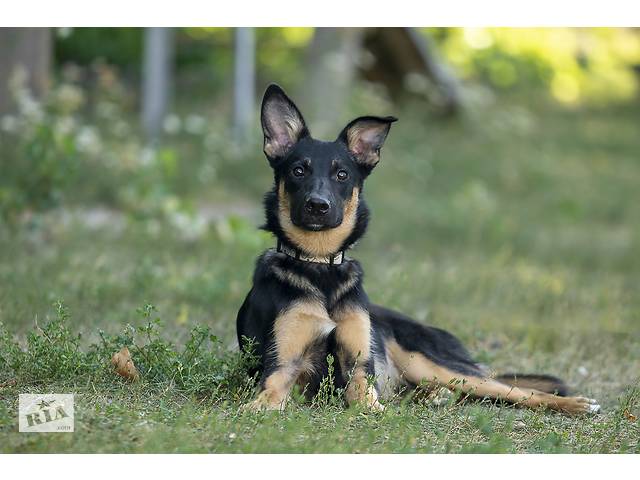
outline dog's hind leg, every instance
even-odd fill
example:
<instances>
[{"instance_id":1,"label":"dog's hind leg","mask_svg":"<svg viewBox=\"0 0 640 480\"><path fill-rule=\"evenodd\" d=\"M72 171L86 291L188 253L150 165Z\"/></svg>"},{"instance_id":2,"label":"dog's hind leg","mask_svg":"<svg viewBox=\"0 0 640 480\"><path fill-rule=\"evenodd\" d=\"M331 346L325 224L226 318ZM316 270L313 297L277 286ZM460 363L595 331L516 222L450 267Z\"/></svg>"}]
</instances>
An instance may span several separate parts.
<instances>
[{"instance_id":1,"label":"dog's hind leg","mask_svg":"<svg viewBox=\"0 0 640 480\"><path fill-rule=\"evenodd\" d=\"M532 388L518 387L502 383L494 379L487 377L458 373L446 367L437 364L419 352L404 350L395 340L388 340L386 346L390 356L396 367L409 382L417 385L424 381L437 383L450 389L464 392L477 397L487 397L506 401L518 405L526 406L531 408L544 407L570 414L596 413L600 408L594 400L582 397L563 397L540 391Z\"/></svg>"}]
</instances>

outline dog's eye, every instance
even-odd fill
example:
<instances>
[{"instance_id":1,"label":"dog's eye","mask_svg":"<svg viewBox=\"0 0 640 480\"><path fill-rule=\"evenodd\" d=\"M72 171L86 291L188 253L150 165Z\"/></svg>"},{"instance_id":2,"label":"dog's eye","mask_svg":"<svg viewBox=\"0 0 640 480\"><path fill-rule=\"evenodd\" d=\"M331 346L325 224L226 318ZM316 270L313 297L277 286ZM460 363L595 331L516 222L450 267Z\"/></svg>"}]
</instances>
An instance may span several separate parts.
<instances>
[{"instance_id":1,"label":"dog's eye","mask_svg":"<svg viewBox=\"0 0 640 480\"><path fill-rule=\"evenodd\" d=\"M293 175L297 177L302 177L304 174L305 173L303 168L299 166L298 166L293 169Z\"/></svg>"},{"instance_id":2,"label":"dog's eye","mask_svg":"<svg viewBox=\"0 0 640 480\"><path fill-rule=\"evenodd\" d=\"M348 177L348 172L344 170L339 170L337 173L337 179L340 181L345 181Z\"/></svg>"}]
</instances>

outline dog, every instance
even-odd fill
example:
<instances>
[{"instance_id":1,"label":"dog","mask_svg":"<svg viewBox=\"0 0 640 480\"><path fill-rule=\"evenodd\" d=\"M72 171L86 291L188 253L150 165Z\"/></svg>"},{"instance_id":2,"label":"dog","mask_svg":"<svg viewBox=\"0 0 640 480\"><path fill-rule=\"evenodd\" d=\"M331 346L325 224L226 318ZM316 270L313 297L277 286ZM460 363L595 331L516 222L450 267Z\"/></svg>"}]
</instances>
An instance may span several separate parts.
<instances>
[{"instance_id":1,"label":"dog","mask_svg":"<svg viewBox=\"0 0 640 480\"><path fill-rule=\"evenodd\" d=\"M594 399L567 395L567 387L560 379L547 375L505 375L492 377L485 367L476 362L457 338L445 330L421 324L401 314L370 302L363 287L363 271L360 264L345 254L365 233L370 213L363 197L363 184L380 160L383 145L392 125L397 119L393 117L363 116L349 122L333 142L313 139L299 109L279 86L272 84L266 89L261 106L261 123L264 136L264 153L274 173L274 187L264 197L266 222L263 228L275 236L277 244L258 257L251 289L237 315L238 342L242 351L252 349L258 358L258 366L251 373L260 377L259 395L245 407L250 410L283 409L295 384L308 396L314 396L329 371L329 354L336 360L332 377L336 387L343 390L348 404L359 404L371 410L384 410L383 402L400 390L426 385L445 387L471 397L487 398L532 408L543 407L570 414L596 413L600 408Z\"/></svg>"}]
</instances>

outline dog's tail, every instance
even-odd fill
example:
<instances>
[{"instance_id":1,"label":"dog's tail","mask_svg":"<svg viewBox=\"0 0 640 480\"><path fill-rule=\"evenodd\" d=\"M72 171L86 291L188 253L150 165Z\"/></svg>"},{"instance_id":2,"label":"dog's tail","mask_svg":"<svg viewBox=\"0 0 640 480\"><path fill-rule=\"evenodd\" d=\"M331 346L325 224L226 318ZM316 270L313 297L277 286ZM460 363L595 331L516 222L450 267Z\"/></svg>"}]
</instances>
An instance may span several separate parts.
<instances>
[{"instance_id":1,"label":"dog's tail","mask_svg":"<svg viewBox=\"0 0 640 480\"><path fill-rule=\"evenodd\" d=\"M568 396L569 392L569 389L563 380L550 375L536 374L529 374L509 373L496 376L495 379L501 383L520 388L528 388L541 391L546 393L555 394L561 396Z\"/></svg>"}]
</instances>

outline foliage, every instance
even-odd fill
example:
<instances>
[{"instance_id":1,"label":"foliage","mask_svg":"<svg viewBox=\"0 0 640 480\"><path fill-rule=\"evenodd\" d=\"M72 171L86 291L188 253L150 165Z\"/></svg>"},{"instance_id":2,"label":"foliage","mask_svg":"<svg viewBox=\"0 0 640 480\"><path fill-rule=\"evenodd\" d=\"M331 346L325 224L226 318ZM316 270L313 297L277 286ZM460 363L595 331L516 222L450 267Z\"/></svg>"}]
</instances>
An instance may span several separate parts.
<instances>
[{"instance_id":1,"label":"foliage","mask_svg":"<svg viewBox=\"0 0 640 480\"><path fill-rule=\"evenodd\" d=\"M100 330L100 342L89 345L84 352L80 347L80 335L72 332L69 325L69 313L64 304L59 301L55 303L56 317L42 327L36 324L36 330L28 332L25 349L20 348L6 328L0 323L0 382L10 380L19 387L27 385L47 385L55 382L82 383L88 381L112 384L118 380L110 364L111 356L124 346L129 347L144 381L148 383L149 388L170 388L188 395L206 395L214 401L236 401L247 397L247 393L252 391L253 383L246 373L257 361L250 353L242 354L224 349L219 339L211 333L210 327L197 325L192 328L184 346L180 349L169 340L162 338L160 331L161 322L153 305L147 304L137 310L145 323L137 326L126 325L122 333L111 336Z\"/></svg>"},{"instance_id":2,"label":"foliage","mask_svg":"<svg viewBox=\"0 0 640 480\"><path fill-rule=\"evenodd\" d=\"M426 28L423 32L435 40L439 54L466 80L500 89L545 87L556 100L569 105L631 100L638 92L637 67L640 63L640 37L633 28ZM178 81L185 85L190 95L196 90L224 102L224 92L231 88L229 74L233 64L233 31L229 28L191 28L176 29L176 64L179 74ZM89 67L99 58L123 70L129 78L139 76L142 51L142 30L129 28L84 28L80 29L59 29L56 42L56 61L61 66L69 63ZM256 28L256 69L260 85L276 79L285 79L289 88L299 87L303 82L305 55L313 34L313 28ZM425 83L412 77L406 79L414 88Z\"/></svg>"},{"instance_id":3,"label":"foliage","mask_svg":"<svg viewBox=\"0 0 640 480\"><path fill-rule=\"evenodd\" d=\"M58 64L63 65L70 62L80 65L91 65L96 59L134 71L138 70L142 57L143 29L139 28L58 28L55 40L55 59Z\"/></svg>"},{"instance_id":4,"label":"foliage","mask_svg":"<svg viewBox=\"0 0 640 480\"><path fill-rule=\"evenodd\" d=\"M175 28L175 63L180 84L187 86L191 94L195 86L197 91L204 91L209 98L218 97L223 100L226 96L224 92L231 88L229 72L233 69L233 29L214 27ZM140 77L143 48L143 28L62 28L57 30L55 45L56 63L60 66L71 64L87 68L98 60L118 68L130 82ZM301 75L306 48L313 34L313 28L256 28L257 51L256 66L258 76L263 84L274 78L287 78L290 83L296 85L303 80Z\"/></svg>"},{"instance_id":5,"label":"foliage","mask_svg":"<svg viewBox=\"0 0 640 480\"><path fill-rule=\"evenodd\" d=\"M638 76L634 69L640 64L640 37L634 29L614 28L452 28L448 29L427 29L435 38L445 58L466 78L473 78L501 89L541 85L547 87L554 98L563 103L573 105L584 102L600 104L613 101L627 101L638 94Z\"/></svg>"},{"instance_id":6,"label":"foliage","mask_svg":"<svg viewBox=\"0 0 640 480\"><path fill-rule=\"evenodd\" d=\"M19 222L26 214L42 212L66 204L107 204L124 209L134 215L142 217L175 216L193 222L190 205L182 201L181 195L195 185L204 185L213 179L224 157L234 158L231 145L226 142L225 129L200 115L168 115L164 127L170 144L159 146L146 144L132 122L129 97L114 68L98 62L86 69L71 65L63 71L63 79L42 102L37 101L26 88L24 76L17 76L13 84L13 92L19 108L16 114L3 116L0 126L0 144L4 152L0 159L0 221ZM96 77L97 88L87 91L81 87L84 76ZM183 154L188 154L189 162L182 161Z\"/></svg>"},{"instance_id":7,"label":"foliage","mask_svg":"<svg viewBox=\"0 0 640 480\"><path fill-rule=\"evenodd\" d=\"M14 219L19 212L28 209L45 209L58 204L66 187L72 183L75 177L78 155L75 139L78 129L70 115L82 102L81 93L76 89L62 87L54 91L48 102L42 105L35 100L24 85L25 77L20 73L14 78L12 89L19 111L18 116L5 116L2 121L0 136L0 147L2 151L0 158L0 169L3 173L0 179L0 218Z\"/></svg>"}]
</instances>

